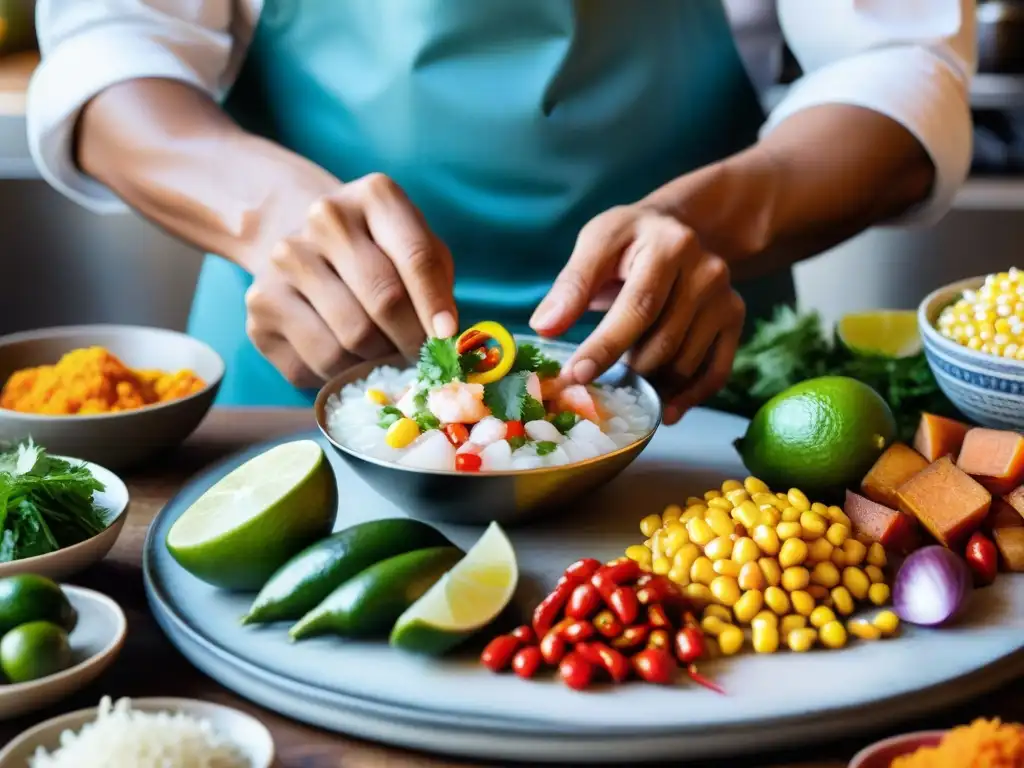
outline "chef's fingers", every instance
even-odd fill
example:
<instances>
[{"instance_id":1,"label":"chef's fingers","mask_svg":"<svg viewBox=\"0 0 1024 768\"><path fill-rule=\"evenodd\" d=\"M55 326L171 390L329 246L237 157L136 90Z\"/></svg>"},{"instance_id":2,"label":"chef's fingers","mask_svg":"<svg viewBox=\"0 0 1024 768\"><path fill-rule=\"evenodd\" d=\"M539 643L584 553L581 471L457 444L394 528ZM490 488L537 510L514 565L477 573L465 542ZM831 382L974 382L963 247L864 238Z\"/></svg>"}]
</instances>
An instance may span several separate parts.
<instances>
[{"instance_id":1,"label":"chef's fingers","mask_svg":"<svg viewBox=\"0 0 1024 768\"><path fill-rule=\"evenodd\" d=\"M675 360L695 311L695 307L688 294L688 287L684 277L681 273L675 281L663 312L654 325L641 339L630 353L629 363L632 368L643 375L650 376Z\"/></svg>"},{"instance_id":2,"label":"chef's fingers","mask_svg":"<svg viewBox=\"0 0 1024 768\"><path fill-rule=\"evenodd\" d=\"M596 217L583 227L568 262L557 277L550 290L535 310L530 320L530 327L542 336L557 336L568 330L585 312L593 299L616 277L616 271L624 251L632 240L635 215L630 208L614 208Z\"/></svg>"},{"instance_id":3,"label":"chef's fingers","mask_svg":"<svg viewBox=\"0 0 1024 768\"><path fill-rule=\"evenodd\" d=\"M617 299L597 327L584 341L569 360L565 368L577 383L588 383L605 371L634 346L655 323L664 310L677 278L682 279L682 266L700 258L700 245L690 229L668 217L651 218L640 223L625 258L629 262L627 279Z\"/></svg>"},{"instance_id":4,"label":"chef's fingers","mask_svg":"<svg viewBox=\"0 0 1024 768\"><path fill-rule=\"evenodd\" d=\"M315 246L300 238L288 238L276 246L271 253L271 262L316 311L343 348L361 359L376 359L394 351L394 347L368 316L353 294Z\"/></svg>"},{"instance_id":5,"label":"chef's fingers","mask_svg":"<svg viewBox=\"0 0 1024 768\"><path fill-rule=\"evenodd\" d=\"M705 258L694 272L690 280L692 287L688 303L696 310L696 314L688 325L673 364L674 372L679 379L686 381L693 378L722 328L734 324L738 312L741 325L744 309L742 301L731 289L728 266L718 257L710 256Z\"/></svg>"},{"instance_id":6,"label":"chef's fingers","mask_svg":"<svg viewBox=\"0 0 1024 768\"><path fill-rule=\"evenodd\" d=\"M427 334L445 338L455 335L458 329L456 309L453 294L453 273L452 258L448 249L430 230L421 214L398 184L383 174L371 174L358 181L366 221L373 240L395 265L411 298L422 326Z\"/></svg>"},{"instance_id":7,"label":"chef's fingers","mask_svg":"<svg viewBox=\"0 0 1024 768\"><path fill-rule=\"evenodd\" d=\"M426 334L404 284L394 264L373 242L360 208L352 202L324 199L315 204L307 222L307 232L304 238L316 244L332 267L346 284L373 322L407 359L415 359Z\"/></svg>"}]
</instances>

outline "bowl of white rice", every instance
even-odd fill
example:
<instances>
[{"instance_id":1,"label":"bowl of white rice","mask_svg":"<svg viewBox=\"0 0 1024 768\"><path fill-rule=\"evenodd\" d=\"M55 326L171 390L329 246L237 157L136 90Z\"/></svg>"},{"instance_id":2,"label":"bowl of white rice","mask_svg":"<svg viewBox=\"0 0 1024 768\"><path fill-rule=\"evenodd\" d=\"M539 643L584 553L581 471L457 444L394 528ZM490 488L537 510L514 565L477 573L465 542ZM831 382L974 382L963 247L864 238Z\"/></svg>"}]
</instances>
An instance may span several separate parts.
<instances>
[{"instance_id":1,"label":"bowl of white rice","mask_svg":"<svg viewBox=\"0 0 1024 768\"><path fill-rule=\"evenodd\" d=\"M0 768L270 768L275 758L271 734L258 720L237 710L204 701L171 698L121 699L115 702L105 696L98 707L76 711L45 722L25 732L0 751Z\"/></svg>"},{"instance_id":2,"label":"bowl of white rice","mask_svg":"<svg viewBox=\"0 0 1024 768\"><path fill-rule=\"evenodd\" d=\"M532 337L516 336L516 363L502 378L477 385L469 375L459 377L457 368L447 377L437 371L445 367L443 348L436 366L424 351L427 362L411 367L399 356L358 364L326 384L315 401L316 420L322 432L340 455L375 491L412 516L438 522L485 524L493 520L506 525L524 522L544 510L563 505L615 478L645 449L661 422L661 403L652 385L622 362L615 365L592 386L566 385L557 378L557 368L573 353L575 345ZM459 353L465 367L466 352Z\"/></svg>"}]
</instances>

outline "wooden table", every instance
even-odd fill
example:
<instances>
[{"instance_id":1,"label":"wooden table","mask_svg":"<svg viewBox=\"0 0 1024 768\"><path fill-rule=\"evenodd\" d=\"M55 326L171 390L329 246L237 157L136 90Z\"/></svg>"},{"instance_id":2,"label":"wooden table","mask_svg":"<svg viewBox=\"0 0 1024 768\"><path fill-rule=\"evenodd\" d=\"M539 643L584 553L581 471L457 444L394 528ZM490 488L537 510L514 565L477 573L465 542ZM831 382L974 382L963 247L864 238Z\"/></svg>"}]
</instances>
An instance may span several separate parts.
<instances>
[{"instance_id":1,"label":"wooden table","mask_svg":"<svg viewBox=\"0 0 1024 768\"><path fill-rule=\"evenodd\" d=\"M157 467L127 476L132 499L130 515L119 541L105 561L75 579L75 583L102 591L116 600L127 613L129 628L127 643L115 664L92 687L52 708L15 721L0 723L0 746L26 728L63 712L95 705L102 695L139 697L156 696L190 697L226 704L253 713L272 730L279 754L278 768L438 768L481 764L446 760L374 745L310 728L261 709L236 696L192 667L165 638L148 611L141 571L141 552L146 531L154 516L187 478L214 460L256 442L314 427L311 410L271 409L215 409L187 444ZM872 739L867 737L771 756L715 762L717 768L842 768L857 750ZM1024 722L1024 701L1019 684L1008 683L1003 689L974 704L946 712L922 722L903 724L898 731L946 727L984 715Z\"/></svg>"}]
</instances>

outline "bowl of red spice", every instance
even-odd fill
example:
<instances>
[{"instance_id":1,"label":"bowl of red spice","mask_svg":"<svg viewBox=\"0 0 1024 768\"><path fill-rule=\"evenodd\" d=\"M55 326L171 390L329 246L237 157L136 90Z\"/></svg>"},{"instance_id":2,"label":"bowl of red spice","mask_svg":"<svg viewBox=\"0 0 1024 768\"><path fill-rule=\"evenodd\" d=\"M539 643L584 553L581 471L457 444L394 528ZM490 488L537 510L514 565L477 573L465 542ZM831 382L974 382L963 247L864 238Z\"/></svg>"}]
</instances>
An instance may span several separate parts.
<instances>
[{"instance_id":1,"label":"bowl of red spice","mask_svg":"<svg viewBox=\"0 0 1024 768\"><path fill-rule=\"evenodd\" d=\"M882 740L859 752L849 764L849 768L1024 768L1024 726L1013 723L1004 723L997 719L992 720L978 719L970 724L945 731L927 731L910 733Z\"/></svg>"}]
</instances>

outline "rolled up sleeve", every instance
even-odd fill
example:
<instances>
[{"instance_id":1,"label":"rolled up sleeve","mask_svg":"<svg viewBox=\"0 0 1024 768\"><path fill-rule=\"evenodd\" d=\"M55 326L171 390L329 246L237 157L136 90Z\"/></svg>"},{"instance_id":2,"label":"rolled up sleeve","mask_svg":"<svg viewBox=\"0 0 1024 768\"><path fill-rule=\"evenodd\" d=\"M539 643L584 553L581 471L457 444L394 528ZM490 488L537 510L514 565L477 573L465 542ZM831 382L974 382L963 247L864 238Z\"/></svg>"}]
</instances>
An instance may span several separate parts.
<instances>
[{"instance_id":1,"label":"rolled up sleeve","mask_svg":"<svg viewBox=\"0 0 1024 768\"><path fill-rule=\"evenodd\" d=\"M930 224L948 211L971 166L972 128L968 90L976 68L976 44L973 0L778 0L779 21L790 48L805 73L773 111L763 129L763 136L794 114L808 108L828 104L849 104L881 113L905 127L922 144L935 166L935 180L929 199L905 215L898 223Z\"/></svg>"},{"instance_id":2,"label":"rolled up sleeve","mask_svg":"<svg viewBox=\"0 0 1024 768\"><path fill-rule=\"evenodd\" d=\"M83 206L100 213L123 211L124 205L110 190L78 169L74 155L74 135L81 110L94 97L112 85L139 78L163 78L187 83L216 97L223 89L233 51L231 0L40 0L37 7L37 25L42 61L30 83L26 113L29 149L42 176L54 187Z\"/></svg>"}]
</instances>

